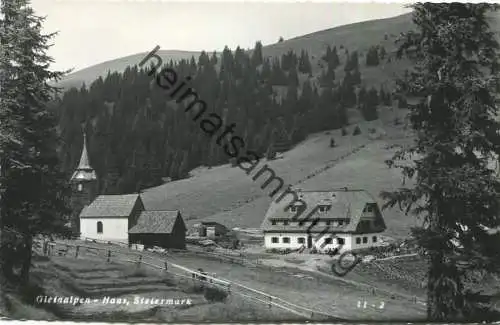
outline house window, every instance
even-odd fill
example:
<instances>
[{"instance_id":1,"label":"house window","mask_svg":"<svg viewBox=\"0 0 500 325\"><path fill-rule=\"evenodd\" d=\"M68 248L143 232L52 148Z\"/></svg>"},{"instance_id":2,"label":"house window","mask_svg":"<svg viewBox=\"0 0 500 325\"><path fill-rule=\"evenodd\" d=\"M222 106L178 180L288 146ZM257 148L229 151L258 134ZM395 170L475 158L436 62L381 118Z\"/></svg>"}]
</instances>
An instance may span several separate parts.
<instances>
[{"instance_id":1,"label":"house window","mask_svg":"<svg viewBox=\"0 0 500 325\"><path fill-rule=\"evenodd\" d=\"M290 209L291 212L297 212L297 206L291 206Z\"/></svg>"},{"instance_id":2,"label":"house window","mask_svg":"<svg viewBox=\"0 0 500 325\"><path fill-rule=\"evenodd\" d=\"M297 238L297 243L300 244L304 244L305 242L305 238L304 237L301 237Z\"/></svg>"},{"instance_id":3,"label":"house window","mask_svg":"<svg viewBox=\"0 0 500 325\"><path fill-rule=\"evenodd\" d=\"M80 182L77 187L77 189L79 192L83 191L83 186Z\"/></svg>"},{"instance_id":4,"label":"house window","mask_svg":"<svg viewBox=\"0 0 500 325\"><path fill-rule=\"evenodd\" d=\"M337 238L337 241L339 245L344 245L345 243L345 239L343 238Z\"/></svg>"},{"instance_id":5,"label":"house window","mask_svg":"<svg viewBox=\"0 0 500 325\"><path fill-rule=\"evenodd\" d=\"M365 245L368 241L368 238L367 237L363 237L363 242Z\"/></svg>"},{"instance_id":6,"label":"house window","mask_svg":"<svg viewBox=\"0 0 500 325\"><path fill-rule=\"evenodd\" d=\"M331 223L331 221L325 221L326 226L327 225L330 225Z\"/></svg>"},{"instance_id":7,"label":"house window","mask_svg":"<svg viewBox=\"0 0 500 325\"><path fill-rule=\"evenodd\" d=\"M327 205L323 205L319 206L319 211L321 212L325 212L329 211L331 206Z\"/></svg>"},{"instance_id":8,"label":"house window","mask_svg":"<svg viewBox=\"0 0 500 325\"><path fill-rule=\"evenodd\" d=\"M271 240L272 243L278 243L278 237L272 237Z\"/></svg>"},{"instance_id":9,"label":"house window","mask_svg":"<svg viewBox=\"0 0 500 325\"><path fill-rule=\"evenodd\" d=\"M372 206L371 204L367 206L366 209L367 212L372 212L373 210L373 204Z\"/></svg>"},{"instance_id":10,"label":"house window","mask_svg":"<svg viewBox=\"0 0 500 325\"><path fill-rule=\"evenodd\" d=\"M274 220L271 221L272 225L276 225L276 221Z\"/></svg>"},{"instance_id":11,"label":"house window","mask_svg":"<svg viewBox=\"0 0 500 325\"><path fill-rule=\"evenodd\" d=\"M286 244L290 243L290 237L283 237L283 243L288 243Z\"/></svg>"},{"instance_id":12,"label":"house window","mask_svg":"<svg viewBox=\"0 0 500 325\"><path fill-rule=\"evenodd\" d=\"M374 243L377 242L377 236L373 236L372 239L372 240Z\"/></svg>"},{"instance_id":13,"label":"house window","mask_svg":"<svg viewBox=\"0 0 500 325\"><path fill-rule=\"evenodd\" d=\"M103 233L103 225L101 221L98 221L97 224L97 233Z\"/></svg>"},{"instance_id":14,"label":"house window","mask_svg":"<svg viewBox=\"0 0 500 325\"><path fill-rule=\"evenodd\" d=\"M339 223L339 226L343 226L344 221L343 223L343 221L339 221L338 225Z\"/></svg>"},{"instance_id":15,"label":"house window","mask_svg":"<svg viewBox=\"0 0 500 325\"><path fill-rule=\"evenodd\" d=\"M359 238L356 238L356 244L361 244L361 238L357 237Z\"/></svg>"},{"instance_id":16,"label":"house window","mask_svg":"<svg viewBox=\"0 0 500 325\"><path fill-rule=\"evenodd\" d=\"M331 244L332 242L332 238L325 238L324 243L325 244Z\"/></svg>"},{"instance_id":17,"label":"house window","mask_svg":"<svg viewBox=\"0 0 500 325\"><path fill-rule=\"evenodd\" d=\"M283 223L284 225L288 225L289 223L289 221L288 220L284 220Z\"/></svg>"}]
</instances>

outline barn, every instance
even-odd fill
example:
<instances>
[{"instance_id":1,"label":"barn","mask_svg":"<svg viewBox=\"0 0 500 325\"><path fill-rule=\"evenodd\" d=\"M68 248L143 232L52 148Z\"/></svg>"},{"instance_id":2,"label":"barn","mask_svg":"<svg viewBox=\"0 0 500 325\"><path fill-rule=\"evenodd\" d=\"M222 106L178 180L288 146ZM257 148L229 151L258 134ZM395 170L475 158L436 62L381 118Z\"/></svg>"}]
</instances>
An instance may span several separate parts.
<instances>
[{"instance_id":1,"label":"barn","mask_svg":"<svg viewBox=\"0 0 500 325\"><path fill-rule=\"evenodd\" d=\"M163 211L144 211L140 214L136 225L129 230L129 244L141 244L147 247L157 246L164 248L169 248L186 249L186 231L187 229L182 217L180 211L176 210L172 211Z\"/></svg>"}]
</instances>

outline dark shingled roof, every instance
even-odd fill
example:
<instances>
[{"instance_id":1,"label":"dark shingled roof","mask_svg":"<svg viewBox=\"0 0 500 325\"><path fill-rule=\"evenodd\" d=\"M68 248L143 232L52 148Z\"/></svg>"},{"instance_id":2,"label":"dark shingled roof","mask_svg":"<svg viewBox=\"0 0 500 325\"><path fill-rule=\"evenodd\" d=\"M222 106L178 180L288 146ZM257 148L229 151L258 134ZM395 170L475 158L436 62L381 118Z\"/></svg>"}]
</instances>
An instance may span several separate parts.
<instances>
[{"instance_id":1,"label":"dark shingled roof","mask_svg":"<svg viewBox=\"0 0 500 325\"><path fill-rule=\"evenodd\" d=\"M222 224L218 222L212 221L202 221L201 224L207 226L214 226L218 225L223 227L226 228L228 228Z\"/></svg>"},{"instance_id":2,"label":"dark shingled roof","mask_svg":"<svg viewBox=\"0 0 500 325\"><path fill-rule=\"evenodd\" d=\"M143 211L139 216L137 224L129 230L129 234L148 233L153 234L168 234L173 232L174 226L176 222L177 218L181 218L180 213L177 209L173 211Z\"/></svg>"},{"instance_id":3,"label":"dark shingled roof","mask_svg":"<svg viewBox=\"0 0 500 325\"><path fill-rule=\"evenodd\" d=\"M286 197L278 203L272 201L261 227L264 232L306 232L310 225L312 220L320 220L318 221L349 219L348 223L341 226L328 226L323 222L319 222L309 230L312 233L322 233L327 226L333 232L355 232L364 209L367 203L377 203L375 199L367 192L363 190L343 190L321 191L306 191L296 190L297 196L306 203L307 207L298 217L297 220L305 220L310 221L301 225L296 221L291 220L298 213L284 209L291 203L289 196ZM309 218L305 219L316 207L321 205L329 205L332 207L327 212L311 214ZM289 224L285 225L282 223L272 224L272 219L277 220L289 220Z\"/></svg>"},{"instance_id":4,"label":"dark shingled roof","mask_svg":"<svg viewBox=\"0 0 500 325\"><path fill-rule=\"evenodd\" d=\"M96 198L91 204L83 209L79 217L129 217L138 199L140 199L139 194L128 194L126 195L101 195Z\"/></svg>"}]
</instances>

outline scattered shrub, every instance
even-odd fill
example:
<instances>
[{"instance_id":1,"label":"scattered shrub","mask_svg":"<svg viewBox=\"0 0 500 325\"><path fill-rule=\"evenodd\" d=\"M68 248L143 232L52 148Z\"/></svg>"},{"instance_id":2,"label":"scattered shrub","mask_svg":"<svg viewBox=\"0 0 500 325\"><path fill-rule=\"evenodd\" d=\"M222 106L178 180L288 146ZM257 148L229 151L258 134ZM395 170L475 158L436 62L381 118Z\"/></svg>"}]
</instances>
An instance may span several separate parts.
<instances>
[{"instance_id":1,"label":"scattered shrub","mask_svg":"<svg viewBox=\"0 0 500 325\"><path fill-rule=\"evenodd\" d=\"M194 285L193 288L192 287L194 293L199 293L203 292L205 288L203 284L199 283L198 283Z\"/></svg>"},{"instance_id":2,"label":"scattered shrub","mask_svg":"<svg viewBox=\"0 0 500 325\"><path fill-rule=\"evenodd\" d=\"M400 119L396 117L395 119L394 117L393 124L396 126L401 124L401 120Z\"/></svg>"},{"instance_id":3,"label":"scattered shrub","mask_svg":"<svg viewBox=\"0 0 500 325\"><path fill-rule=\"evenodd\" d=\"M405 98L401 97L400 97L398 101L398 108L399 108L403 109L408 107L407 102Z\"/></svg>"},{"instance_id":4,"label":"scattered shrub","mask_svg":"<svg viewBox=\"0 0 500 325\"><path fill-rule=\"evenodd\" d=\"M334 138L331 138L330 141L330 148L332 148L336 146Z\"/></svg>"},{"instance_id":5,"label":"scattered shrub","mask_svg":"<svg viewBox=\"0 0 500 325\"><path fill-rule=\"evenodd\" d=\"M359 126L356 126L353 132L353 136L355 136L361 134L361 128L360 130Z\"/></svg>"},{"instance_id":6,"label":"scattered shrub","mask_svg":"<svg viewBox=\"0 0 500 325\"><path fill-rule=\"evenodd\" d=\"M346 136L347 134L347 130L343 127L341 130L341 134L342 136Z\"/></svg>"},{"instance_id":7,"label":"scattered shrub","mask_svg":"<svg viewBox=\"0 0 500 325\"><path fill-rule=\"evenodd\" d=\"M369 128L368 130L370 134L372 134L376 133L376 129L374 128Z\"/></svg>"},{"instance_id":8,"label":"scattered shrub","mask_svg":"<svg viewBox=\"0 0 500 325\"><path fill-rule=\"evenodd\" d=\"M205 289L204 296L207 301L214 302L224 302L226 299L228 295L226 291L222 289L215 287L208 287L206 288Z\"/></svg>"}]
</instances>

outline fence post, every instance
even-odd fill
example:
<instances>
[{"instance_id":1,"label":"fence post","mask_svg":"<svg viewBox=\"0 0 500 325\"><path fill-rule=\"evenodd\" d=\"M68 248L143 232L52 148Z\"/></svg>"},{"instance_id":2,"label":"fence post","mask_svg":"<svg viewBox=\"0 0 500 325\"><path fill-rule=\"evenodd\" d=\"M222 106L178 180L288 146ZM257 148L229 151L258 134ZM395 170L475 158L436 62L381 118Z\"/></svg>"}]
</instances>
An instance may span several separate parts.
<instances>
[{"instance_id":1,"label":"fence post","mask_svg":"<svg viewBox=\"0 0 500 325\"><path fill-rule=\"evenodd\" d=\"M108 250L107 258L107 262L110 262L111 256L111 250Z\"/></svg>"},{"instance_id":2,"label":"fence post","mask_svg":"<svg viewBox=\"0 0 500 325\"><path fill-rule=\"evenodd\" d=\"M268 307L271 308L272 306L271 301L272 303L272 297L269 296L269 302Z\"/></svg>"},{"instance_id":3,"label":"fence post","mask_svg":"<svg viewBox=\"0 0 500 325\"><path fill-rule=\"evenodd\" d=\"M137 267L140 268L140 265L142 261L142 255L139 255L139 258L137 262Z\"/></svg>"},{"instance_id":4,"label":"fence post","mask_svg":"<svg viewBox=\"0 0 500 325\"><path fill-rule=\"evenodd\" d=\"M79 250L79 246L76 246L75 257L76 259L78 256Z\"/></svg>"},{"instance_id":5,"label":"fence post","mask_svg":"<svg viewBox=\"0 0 500 325\"><path fill-rule=\"evenodd\" d=\"M167 265L167 261L165 261L164 264L164 269L167 273L168 266Z\"/></svg>"}]
</instances>

